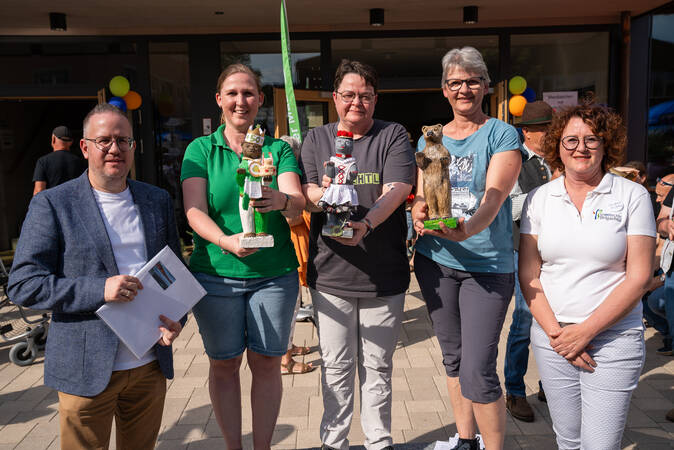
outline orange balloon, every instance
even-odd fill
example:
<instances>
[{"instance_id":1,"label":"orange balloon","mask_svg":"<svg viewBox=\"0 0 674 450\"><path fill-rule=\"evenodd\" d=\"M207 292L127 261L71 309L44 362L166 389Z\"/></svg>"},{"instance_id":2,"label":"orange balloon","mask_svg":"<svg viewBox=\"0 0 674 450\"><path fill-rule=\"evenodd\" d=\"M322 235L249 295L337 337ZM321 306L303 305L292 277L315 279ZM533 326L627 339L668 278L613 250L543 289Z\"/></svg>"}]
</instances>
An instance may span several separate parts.
<instances>
[{"instance_id":1,"label":"orange balloon","mask_svg":"<svg viewBox=\"0 0 674 450\"><path fill-rule=\"evenodd\" d=\"M522 115L527 101L525 97L521 95L516 95L510 98L509 105L509 110L512 115L518 117Z\"/></svg>"},{"instance_id":2,"label":"orange balloon","mask_svg":"<svg viewBox=\"0 0 674 450\"><path fill-rule=\"evenodd\" d=\"M129 90L127 94L122 97L125 101L129 110L135 110L139 108L142 104L142 100L141 96L137 92Z\"/></svg>"}]
</instances>

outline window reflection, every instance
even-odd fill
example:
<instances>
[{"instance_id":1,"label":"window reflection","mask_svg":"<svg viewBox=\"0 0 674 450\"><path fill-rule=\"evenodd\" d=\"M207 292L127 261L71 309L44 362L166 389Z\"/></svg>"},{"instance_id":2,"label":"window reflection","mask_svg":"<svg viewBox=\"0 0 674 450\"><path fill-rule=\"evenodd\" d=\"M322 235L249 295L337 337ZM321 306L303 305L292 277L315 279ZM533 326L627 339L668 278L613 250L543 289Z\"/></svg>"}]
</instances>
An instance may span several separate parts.
<instances>
[{"instance_id":1,"label":"window reflection","mask_svg":"<svg viewBox=\"0 0 674 450\"><path fill-rule=\"evenodd\" d=\"M183 156L187 146L192 140L192 126L189 75L188 43L149 43L149 58L152 98L154 106L154 116L155 144L159 185L170 193L173 199L179 230L183 236L187 226L182 207L182 192L179 179Z\"/></svg>"},{"instance_id":2,"label":"window reflection","mask_svg":"<svg viewBox=\"0 0 674 450\"><path fill-rule=\"evenodd\" d=\"M275 122L274 113L274 106L273 87L284 87L284 81L281 44L279 40L272 41L231 41L221 42L221 65L223 69L232 63L242 63L249 66L260 75L263 86L263 92L265 96L265 102L259 110L255 122L262 124L268 134L272 134ZM295 88L308 89L320 89L321 85L320 66L320 40L294 40L290 42L291 56L291 65L293 84Z\"/></svg>"},{"instance_id":3,"label":"window reflection","mask_svg":"<svg viewBox=\"0 0 674 450\"><path fill-rule=\"evenodd\" d=\"M657 177L669 172L674 161L674 62L671 58L674 53L674 14L653 15L651 46L651 73L649 94L648 129L648 170L651 183Z\"/></svg>"},{"instance_id":4,"label":"window reflection","mask_svg":"<svg viewBox=\"0 0 674 450\"><path fill-rule=\"evenodd\" d=\"M527 87L533 88L537 100L543 100L543 92L578 91L578 99L591 90L602 104L608 101L609 57L609 32L588 32L586 33L569 33L513 35L511 39L511 67L513 75L521 75L527 80Z\"/></svg>"},{"instance_id":5,"label":"window reflection","mask_svg":"<svg viewBox=\"0 0 674 450\"><path fill-rule=\"evenodd\" d=\"M472 46L482 53L489 71L493 78L498 66L498 36L458 36L452 37L385 38L365 39L332 39L332 61L333 69L337 67L342 59L358 60L374 67L379 72L379 89L389 89L440 88L442 73L441 59L450 50L457 47Z\"/></svg>"}]
</instances>

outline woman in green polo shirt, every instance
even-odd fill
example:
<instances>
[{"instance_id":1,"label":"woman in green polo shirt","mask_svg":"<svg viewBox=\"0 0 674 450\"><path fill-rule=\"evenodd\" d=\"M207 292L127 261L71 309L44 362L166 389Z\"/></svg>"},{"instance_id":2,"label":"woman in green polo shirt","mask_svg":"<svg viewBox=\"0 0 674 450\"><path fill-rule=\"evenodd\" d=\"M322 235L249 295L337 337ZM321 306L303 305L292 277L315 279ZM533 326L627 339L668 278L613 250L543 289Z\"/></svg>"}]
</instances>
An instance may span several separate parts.
<instances>
[{"instance_id":1,"label":"woman in green polo shirt","mask_svg":"<svg viewBox=\"0 0 674 450\"><path fill-rule=\"evenodd\" d=\"M195 248L189 266L208 293L193 309L210 363L209 390L215 414L228 448L241 448L241 399L239 371L245 349L252 374L251 402L253 413L253 436L255 447L269 447L281 402L280 358L286 351L298 287L297 262L287 223L282 215L287 211L296 212L304 207L305 201L301 191L298 166L290 146L283 141L265 137L262 150L265 155L271 154L278 173L270 187L262 187L263 198L250 201L257 211L267 214L267 233L274 235L274 247L263 249L247 249L239 247L239 238L243 235L239 211L239 188L236 182L236 171L241 159L241 146L264 98L258 76L246 65L234 64L227 67L218 78L216 100L222 111L222 124L214 134L195 139L186 150L181 173L185 213L194 233Z\"/></svg>"}]
</instances>

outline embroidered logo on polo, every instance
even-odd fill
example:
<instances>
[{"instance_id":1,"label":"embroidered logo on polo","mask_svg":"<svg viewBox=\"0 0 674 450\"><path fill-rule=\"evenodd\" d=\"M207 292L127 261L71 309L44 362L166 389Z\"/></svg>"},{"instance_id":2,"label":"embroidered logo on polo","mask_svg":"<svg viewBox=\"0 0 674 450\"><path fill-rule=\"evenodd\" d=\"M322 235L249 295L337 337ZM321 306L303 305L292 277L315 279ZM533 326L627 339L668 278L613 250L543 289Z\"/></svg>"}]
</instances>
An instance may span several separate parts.
<instances>
[{"instance_id":1,"label":"embroidered logo on polo","mask_svg":"<svg viewBox=\"0 0 674 450\"><path fill-rule=\"evenodd\" d=\"M601 209L598 209L593 211L594 219L597 220L615 221L620 222L622 219L622 215L618 213L613 213L605 212Z\"/></svg>"}]
</instances>

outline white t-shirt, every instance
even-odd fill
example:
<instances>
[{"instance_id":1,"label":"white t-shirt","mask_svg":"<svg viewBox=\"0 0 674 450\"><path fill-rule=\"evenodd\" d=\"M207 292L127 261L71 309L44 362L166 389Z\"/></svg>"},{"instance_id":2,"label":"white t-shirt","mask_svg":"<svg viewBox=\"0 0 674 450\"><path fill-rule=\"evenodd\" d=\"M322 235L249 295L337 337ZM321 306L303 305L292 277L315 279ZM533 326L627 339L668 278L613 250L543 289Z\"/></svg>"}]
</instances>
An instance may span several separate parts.
<instances>
[{"instance_id":1,"label":"white t-shirt","mask_svg":"<svg viewBox=\"0 0 674 450\"><path fill-rule=\"evenodd\" d=\"M565 188L563 176L535 189L528 195L523 208L521 223L521 234L538 235L538 248L542 261L540 280L547 299L558 321L577 323L584 321L625 278L627 235L642 235L656 237L655 223L649 194L643 186L607 172L597 187L587 194L580 214L572 202ZM637 305L614 329L642 329L642 305L639 301Z\"/></svg>"},{"instance_id":2,"label":"white t-shirt","mask_svg":"<svg viewBox=\"0 0 674 450\"><path fill-rule=\"evenodd\" d=\"M147 261L146 243L140 217L128 186L127 189L117 194L109 193L93 190L94 196L101 211L106 230L111 243L116 263L120 274L134 275ZM120 341L113 366L113 371L129 369L142 366L156 359L156 355L153 349L147 352L140 360Z\"/></svg>"}]
</instances>

